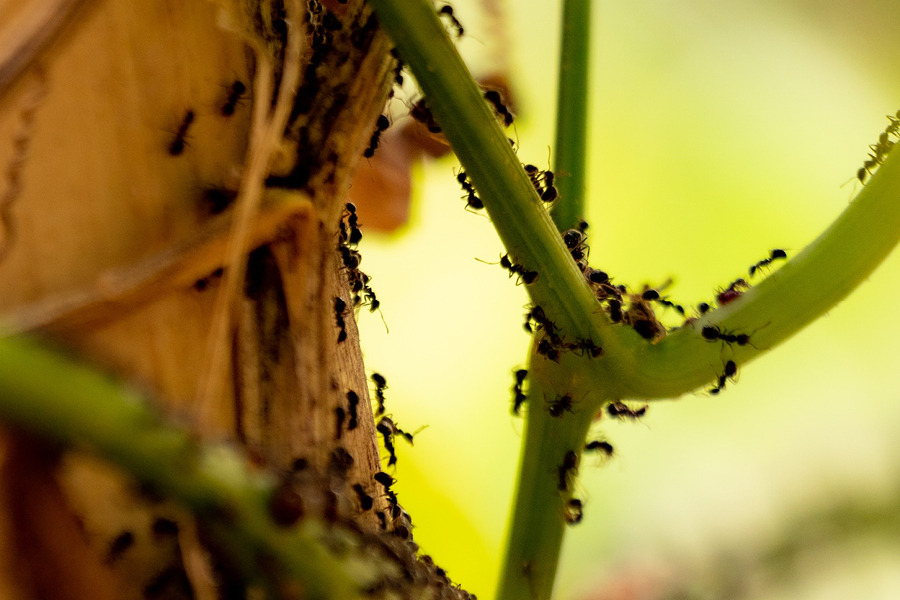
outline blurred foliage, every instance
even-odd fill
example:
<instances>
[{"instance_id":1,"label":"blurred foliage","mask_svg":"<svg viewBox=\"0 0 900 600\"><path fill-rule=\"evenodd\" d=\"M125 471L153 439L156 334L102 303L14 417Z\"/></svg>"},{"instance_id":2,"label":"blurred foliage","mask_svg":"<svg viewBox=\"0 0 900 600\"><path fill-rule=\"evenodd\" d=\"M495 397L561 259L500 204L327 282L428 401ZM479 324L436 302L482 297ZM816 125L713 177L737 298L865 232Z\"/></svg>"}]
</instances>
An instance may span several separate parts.
<instances>
[{"instance_id":1,"label":"blurred foliage","mask_svg":"<svg viewBox=\"0 0 900 600\"><path fill-rule=\"evenodd\" d=\"M841 211L858 185L852 178L886 123L883 115L900 109L900 81L895 77L900 41L891 27L900 21L900 5L873 0L857 3L803 0L717 3L710 0L678 3L648 2L602 3L595 9L589 192L591 263L634 285L676 280L668 291L677 302L692 304L711 298L714 287L727 284L776 246L798 251ZM558 597L642 598L640 589L620 587L623 572L652 579L646 564L661 572L716 573L723 549L732 548L729 560L753 562L764 547L781 545L800 513L889 493L898 477L894 433L900 421L892 313L900 266L893 256L855 293L828 316L741 372L742 382L715 399L701 394L654 405L641 424L603 424L618 456L601 469L581 469L586 520L569 533L560 570ZM473 260L496 261L502 249L488 221L464 211L449 159L420 169L410 225L390 239L368 234L361 245L367 272L372 272L390 334L378 319L363 315L360 325L367 367L388 377L388 409L405 429L427 425L412 448L401 447L397 471L400 500L415 518L417 542L471 591L486 599L493 593L507 511L510 504L522 423L508 415L513 368L524 365L528 340L521 328L526 296L498 268ZM544 165L553 135L558 8L532 0L507 4L512 79L519 106L515 132L523 161ZM756 585L746 598L827 597L827 572L812 567L798 570L788 594L784 583ZM453 7L468 32L459 45L477 70L490 31L480 30L476 3L459 1ZM847 565L849 581L866 579L875 558ZM865 588L867 598L891 597L870 587ZM360 204L361 223L365 224L365 199L352 198Z\"/></svg>"}]
</instances>

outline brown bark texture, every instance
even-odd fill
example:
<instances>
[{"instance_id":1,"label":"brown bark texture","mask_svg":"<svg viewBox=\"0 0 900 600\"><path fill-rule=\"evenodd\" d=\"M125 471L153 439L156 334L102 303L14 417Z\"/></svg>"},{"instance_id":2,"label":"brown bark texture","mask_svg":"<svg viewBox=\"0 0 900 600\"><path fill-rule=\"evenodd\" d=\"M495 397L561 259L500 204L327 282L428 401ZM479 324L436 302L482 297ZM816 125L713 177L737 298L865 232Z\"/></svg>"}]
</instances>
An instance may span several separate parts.
<instances>
[{"instance_id":1,"label":"brown bark texture","mask_svg":"<svg viewBox=\"0 0 900 600\"><path fill-rule=\"evenodd\" d=\"M367 383L354 322L354 305L338 234L351 177L385 103L395 68L388 41L364 2L305 2L301 22L286 20L284 4L259 0L36 0L0 5L0 282L0 323L7 332L38 334L148 393L167 416L212 441L230 440L266 467L285 474L298 467L327 475L344 449L353 462L340 467L340 484L330 484L360 531L379 536L400 524L371 476L381 470ZM225 598L228 580L198 541L193 518L170 502L142 495L128 478L99 461L71 451L60 452L10 431L2 435L0 514L0 596L7 598ZM265 116L277 102L278 85L287 69L288 28L303 27L299 77L284 135L265 167L262 196L246 237L246 270L233 303L223 291L230 272L239 271L228 259L259 114ZM364 510L350 488L357 483L375 500L375 510ZM212 338L216 314L227 315L223 338ZM337 419L358 410L353 430ZM259 69L266 67L271 85L260 87ZM347 391L358 394L359 406L348 407ZM216 347L224 358L218 366L209 362ZM348 307L337 319L335 298Z\"/></svg>"}]
</instances>

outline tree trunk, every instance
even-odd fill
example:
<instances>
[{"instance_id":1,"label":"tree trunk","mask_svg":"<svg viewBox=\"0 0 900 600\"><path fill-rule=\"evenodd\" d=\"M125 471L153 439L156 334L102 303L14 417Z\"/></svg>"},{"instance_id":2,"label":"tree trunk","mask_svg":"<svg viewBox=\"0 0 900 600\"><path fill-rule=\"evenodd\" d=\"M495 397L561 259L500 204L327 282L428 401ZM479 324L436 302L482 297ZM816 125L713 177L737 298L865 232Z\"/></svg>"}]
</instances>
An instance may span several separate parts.
<instances>
[{"instance_id":1,"label":"tree trunk","mask_svg":"<svg viewBox=\"0 0 900 600\"><path fill-rule=\"evenodd\" d=\"M233 439L268 466L285 471L302 462L325 474L339 445L354 459L345 484L360 483L385 511L371 476L381 468L352 308L344 314L347 338L340 343L334 297L353 307L338 249L338 228L351 175L369 139L393 78L388 42L361 1L322 6L312 0L306 23L285 19L283 4L197 0L106 0L35 2L0 9L0 168L0 281L0 312L5 329L40 334L158 398L159 409L211 439ZM61 456L15 434L6 434L0 522L0 597L57 597L143 598L218 597L228 579L220 573L213 588L189 518L173 506L139 493L128 479L99 462L71 452ZM224 337L210 345L215 313L230 305L222 283L239 268L228 260L237 191L246 183L255 112L268 113L284 70L285 30L304 27L300 85L284 138L270 163L260 210L249 224L247 272ZM360 396L358 426L351 431L336 422L336 407L349 411L346 394L352 389ZM259 96L260 55L272 57L272 98ZM374 532L380 525L373 512L355 509L362 527ZM221 366L211 364L214 347L224 350ZM215 391L198 405L198 389ZM66 562L84 563L82 569L60 568Z\"/></svg>"}]
</instances>

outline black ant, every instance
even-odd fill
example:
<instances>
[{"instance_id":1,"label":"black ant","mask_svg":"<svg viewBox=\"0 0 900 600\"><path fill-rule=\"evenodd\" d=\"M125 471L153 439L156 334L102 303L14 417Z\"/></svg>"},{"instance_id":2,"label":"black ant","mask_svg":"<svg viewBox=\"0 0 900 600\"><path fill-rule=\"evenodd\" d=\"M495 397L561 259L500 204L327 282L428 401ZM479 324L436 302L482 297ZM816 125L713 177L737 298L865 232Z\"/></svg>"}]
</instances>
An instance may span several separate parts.
<instances>
[{"instance_id":1,"label":"black ant","mask_svg":"<svg viewBox=\"0 0 900 600\"><path fill-rule=\"evenodd\" d=\"M180 155L184 150L187 144L185 139L189 128L194 120L194 112L191 110L187 110L183 119L179 126L174 138L170 143L168 147L168 151L170 155L175 156Z\"/></svg>"},{"instance_id":2,"label":"black ant","mask_svg":"<svg viewBox=\"0 0 900 600\"><path fill-rule=\"evenodd\" d=\"M530 271L526 269L521 265L514 264L509 258L508 253L500 257L500 266L508 271L511 277L514 275L520 276L521 282L527 285L533 284L538 279L539 275L536 271Z\"/></svg>"},{"instance_id":3,"label":"black ant","mask_svg":"<svg viewBox=\"0 0 900 600\"><path fill-rule=\"evenodd\" d=\"M340 343L346 340L347 338L346 324L344 320L344 316L347 306L344 300L339 297L334 297L334 309L336 321L339 331L337 342Z\"/></svg>"},{"instance_id":4,"label":"black ant","mask_svg":"<svg viewBox=\"0 0 900 600\"><path fill-rule=\"evenodd\" d=\"M515 382L512 390L514 395L513 400L512 414L518 416L522 404L526 401L527 397L523 392L523 385L528 373L526 369L519 369L514 372Z\"/></svg>"},{"instance_id":5,"label":"black ant","mask_svg":"<svg viewBox=\"0 0 900 600\"><path fill-rule=\"evenodd\" d=\"M718 377L717 385L710 389L709 394L716 395L723 390L728 379L734 377L737 372L737 364L732 360L725 362L723 374Z\"/></svg>"},{"instance_id":6,"label":"black ant","mask_svg":"<svg viewBox=\"0 0 900 600\"><path fill-rule=\"evenodd\" d=\"M622 311L621 302L620 300L614 298L607 301L607 306L609 313L610 318L613 323L618 323L622 321L624 317L624 315Z\"/></svg>"},{"instance_id":7,"label":"black ant","mask_svg":"<svg viewBox=\"0 0 900 600\"><path fill-rule=\"evenodd\" d=\"M594 440L585 445L585 451L599 452L604 454L608 457L612 457L614 453L614 449L612 445L606 441L598 440Z\"/></svg>"},{"instance_id":8,"label":"black ant","mask_svg":"<svg viewBox=\"0 0 900 600\"><path fill-rule=\"evenodd\" d=\"M393 466L397 461L393 440L396 435L402 436L409 444L413 444L413 435L400 429L394 423L389 417L382 417L376 426L376 430L382 434L385 447L389 454L388 466Z\"/></svg>"},{"instance_id":9,"label":"black ant","mask_svg":"<svg viewBox=\"0 0 900 600\"><path fill-rule=\"evenodd\" d=\"M373 157L379 142L381 134L391 125L386 115L381 114L376 121L376 127L371 137L369 145L363 153L364 157L369 158Z\"/></svg>"},{"instance_id":10,"label":"black ant","mask_svg":"<svg viewBox=\"0 0 900 600\"><path fill-rule=\"evenodd\" d=\"M563 240L572 257L576 262L586 257L588 253L588 249L586 245L586 235L577 229L569 229L562 233Z\"/></svg>"},{"instance_id":11,"label":"black ant","mask_svg":"<svg viewBox=\"0 0 900 600\"><path fill-rule=\"evenodd\" d=\"M376 387L375 394L378 405L374 416L380 416L384 414L385 410L384 404L385 400L384 391L387 387L386 379L379 373L372 373L371 378Z\"/></svg>"},{"instance_id":12,"label":"black ant","mask_svg":"<svg viewBox=\"0 0 900 600\"><path fill-rule=\"evenodd\" d=\"M410 117L424 125L431 134L438 134L442 131L440 127L435 121L430 109L428 107L423 98L416 102L410 110L409 113Z\"/></svg>"},{"instance_id":13,"label":"black ant","mask_svg":"<svg viewBox=\"0 0 900 600\"><path fill-rule=\"evenodd\" d=\"M749 275L752 277L760 269L767 266L774 261L780 259L786 259L787 255L785 251L781 249L773 249L769 257L758 262L749 268Z\"/></svg>"},{"instance_id":14,"label":"black ant","mask_svg":"<svg viewBox=\"0 0 900 600\"><path fill-rule=\"evenodd\" d=\"M389 454L388 467L393 466L397 461L393 440L394 430L391 426L392 422L389 424L384 422L387 417L383 417L376 426L377 431L382 434L385 448Z\"/></svg>"},{"instance_id":15,"label":"black ant","mask_svg":"<svg viewBox=\"0 0 900 600\"><path fill-rule=\"evenodd\" d=\"M701 333L702 337L708 341L713 341L720 340L728 344L736 344L742 346L749 344L751 334L742 333L740 334L735 334L721 329L717 326L707 325L702 328Z\"/></svg>"},{"instance_id":16,"label":"black ant","mask_svg":"<svg viewBox=\"0 0 900 600\"><path fill-rule=\"evenodd\" d=\"M697 310L700 315L706 314L710 309L711 308L709 304L705 302L702 302L696 306Z\"/></svg>"},{"instance_id":17,"label":"black ant","mask_svg":"<svg viewBox=\"0 0 900 600\"><path fill-rule=\"evenodd\" d=\"M358 412L359 396L353 391L351 390L346 393L348 404L349 417L347 429L350 431L354 430L358 425Z\"/></svg>"},{"instance_id":18,"label":"black ant","mask_svg":"<svg viewBox=\"0 0 900 600\"><path fill-rule=\"evenodd\" d=\"M375 473L373 477L374 480L382 485L387 492L396 481L396 480L388 474L380 471Z\"/></svg>"},{"instance_id":19,"label":"black ant","mask_svg":"<svg viewBox=\"0 0 900 600\"><path fill-rule=\"evenodd\" d=\"M464 28L455 16L452 6L448 5L444 5L438 12L440 16L446 16L451 23L454 27L456 31L457 38L463 37L464 32Z\"/></svg>"},{"instance_id":20,"label":"black ant","mask_svg":"<svg viewBox=\"0 0 900 600\"><path fill-rule=\"evenodd\" d=\"M636 420L644 416L648 408L646 405L636 409L632 409L620 401L616 401L607 405L607 413L614 418L620 418L627 417Z\"/></svg>"},{"instance_id":21,"label":"black ant","mask_svg":"<svg viewBox=\"0 0 900 600\"><path fill-rule=\"evenodd\" d=\"M361 510L366 511L370 510L373 506L374 502L372 497L366 493L365 489L361 484L357 483L352 486L352 487L358 498Z\"/></svg>"},{"instance_id":22,"label":"black ant","mask_svg":"<svg viewBox=\"0 0 900 600\"><path fill-rule=\"evenodd\" d=\"M538 343L536 350L537 353L554 362L559 362L561 356L560 349L553 343L551 339L546 338L542 338Z\"/></svg>"},{"instance_id":23,"label":"black ant","mask_svg":"<svg viewBox=\"0 0 900 600\"><path fill-rule=\"evenodd\" d=\"M608 283L610 279L607 273L599 269L588 268L584 273L586 278L592 283L600 285Z\"/></svg>"},{"instance_id":24,"label":"black ant","mask_svg":"<svg viewBox=\"0 0 900 600\"><path fill-rule=\"evenodd\" d=\"M548 402L548 411L551 417L555 417L557 418L562 416L564 412L573 412L574 404L573 398L568 394L563 395L559 395L554 399Z\"/></svg>"},{"instance_id":25,"label":"black ant","mask_svg":"<svg viewBox=\"0 0 900 600\"><path fill-rule=\"evenodd\" d=\"M236 80L228 87L228 94L225 101L220 110L221 115L226 116L230 116L234 114L236 107L247 88L246 88L245 84L238 80Z\"/></svg>"},{"instance_id":26,"label":"black ant","mask_svg":"<svg viewBox=\"0 0 900 600\"><path fill-rule=\"evenodd\" d=\"M493 106L494 110L502 119L505 127L509 127L514 122L514 116L504 104L500 92L496 90L489 90L483 93L485 99Z\"/></svg>"},{"instance_id":27,"label":"black ant","mask_svg":"<svg viewBox=\"0 0 900 600\"><path fill-rule=\"evenodd\" d=\"M565 511L566 524L573 525L580 523L583 518L583 503L580 499L572 498L567 503Z\"/></svg>"},{"instance_id":28,"label":"black ant","mask_svg":"<svg viewBox=\"0 0 900 600\"><path fill-rule=\"evenodd\" d=\"M483 202L481 200L477 195L474 186L469 182L465 171L461 170L456 177L466 195L467 201L466 209L470 208L474 210L479 210L484 208Z\"/></svg>"},{"instance_id":29,"label":"black ant","mask_svg":"<svg viewBox=\"0 0 900 600\"><path fill-rule=\"evenodd\" d=\"M343 430L343 424L346 417L346 414L342 406L338 406L334 408L336 423L336 432L335 439L340 440L342 436Z\"/></svg>"},{"instance_id":30,"label":"black ant","mask_svg":"<svg viewBox=\"0 0 900 600\"><path fill-rule=\"evenodd\" d=\"M564 492L569 490L569 475L577 472L578 460L577 454L573 451L569 450L565 455L562 463L557 467L558 483L558 490Z\"/></svg>"},{"instance_id":31,"label":"black ant","mask_svg":"<svg viewBox=\"0 0 900 600\"><path fill-rule=\"evenodd\" d=\"M554 185L555 177L552 171L548 170L541 171L538 167L527 163L523 168L531 181L541 200L546 203L550 203L554 201L558 198L558 190ZM579 228L579 231L585 232Z\"/></svg>"},{"instance_id":32,"label":"black ant","mask_svg":"<svg viewBox=\"0 0 900 600\"><path fill-rule=\"evenodd\" d=\"M577 339L576 342L562 344L564 348L573 351L578 351L581 356L587 356L590 358L598 358L603 356L604 352L603 348L596 344L590 339Z\"/></svg>"},{"instance_id":33,"label":"black ant","mask_svg":"<svg viewBox=\"0 0 900 600\"><path fill-rule=\"evenodd\" d=\"M685 313L683 306L674 303L664 297L661 297L658 290L650 288L644 291L641 295L642 300L647 301L653 301L673 309L684 317Z\"/></svg>"}]
</instances>

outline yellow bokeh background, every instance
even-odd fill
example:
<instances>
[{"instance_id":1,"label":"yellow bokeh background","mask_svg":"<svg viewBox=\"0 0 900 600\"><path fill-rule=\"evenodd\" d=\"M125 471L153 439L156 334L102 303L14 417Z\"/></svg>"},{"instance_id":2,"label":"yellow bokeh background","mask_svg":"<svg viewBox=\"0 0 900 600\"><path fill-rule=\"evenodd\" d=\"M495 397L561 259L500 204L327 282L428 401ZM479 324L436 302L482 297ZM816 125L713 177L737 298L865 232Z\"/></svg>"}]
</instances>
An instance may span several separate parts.
<instances>
[{"instance_id":1,"label":"yellow bokeh background","mask_svg":"<svg viewBox=\"0 0 900 600\"><path fill-rule=\"evenodd\" d=\"M844 209L859 184L851 180L887 122L883 115L900 109L900 3L881 0L854 2L800 0L597 2L594 9L588 164L588 215L592 265L635 287L675 279L668 293L679 303L696 305L777 247L796 253ZM822 319L743 369L738 382L716 398L701 393L654 403L639 424L603 422L599 429L616 446L616 459L582 468L578 489L585 503L585 521L567 532L556 591L559 598L651 598L646 590L704 571L717 553L751 549L788 536L794 519L845 499L889 498L900 477L900 359L892 317L900 276L900 259L895 252L861 288ZM466 212L453 173L455 158L425 164L416 174L411 222L390 236L365 231L360 248L390 332L377 316L364 311L359 318L367 369L386 375L388 411L403 429L419 431L413 449L398 442L397 490L400 502L412 515L417 542L458 582L484 600L493 597L514 484L523 423L509 414L511 370L525 366L529 340L521 328L527 296L495 263L503 250L487 218ZM514 131L522 160L544 166L553 140L559 3L507 2L508 53L519 112ZM861 558L858 549L814 556L800 578L759 585L750 598L896 598L900 587L900 552L885 544ZM479 69L492 32L482 29L478 3L453 2L466 31L460 50ZM358 204L365 225L365 198Z\"/></svg>"}]
</instances>

